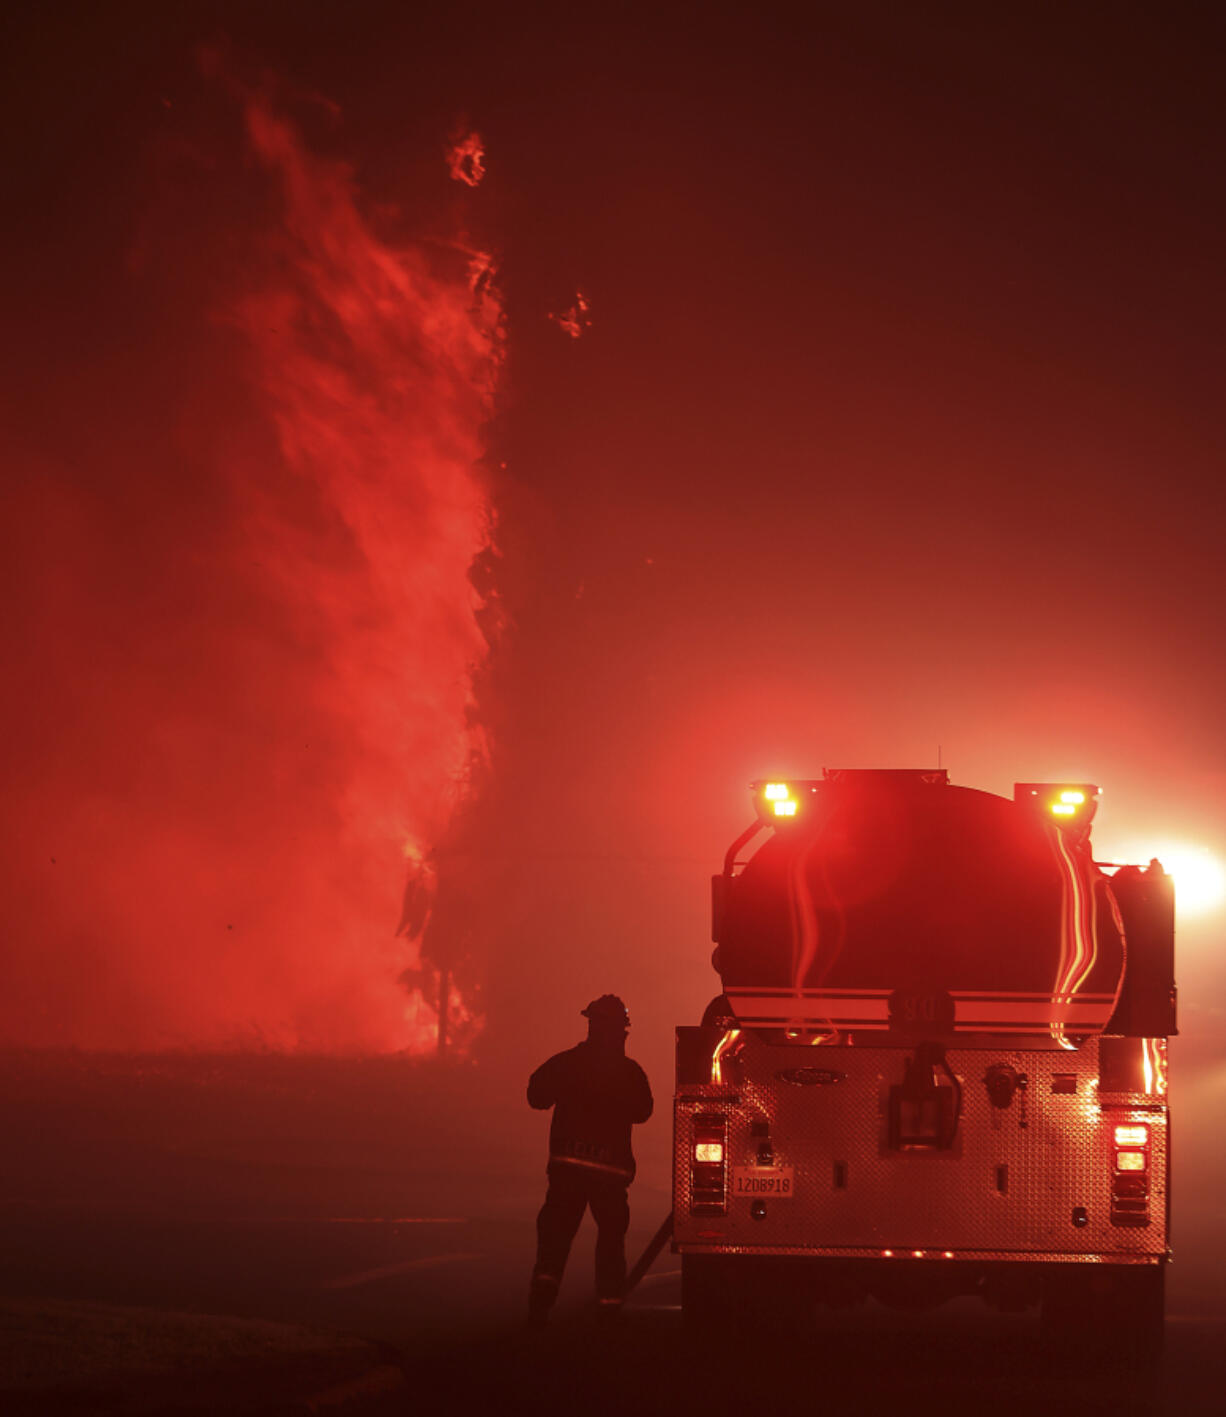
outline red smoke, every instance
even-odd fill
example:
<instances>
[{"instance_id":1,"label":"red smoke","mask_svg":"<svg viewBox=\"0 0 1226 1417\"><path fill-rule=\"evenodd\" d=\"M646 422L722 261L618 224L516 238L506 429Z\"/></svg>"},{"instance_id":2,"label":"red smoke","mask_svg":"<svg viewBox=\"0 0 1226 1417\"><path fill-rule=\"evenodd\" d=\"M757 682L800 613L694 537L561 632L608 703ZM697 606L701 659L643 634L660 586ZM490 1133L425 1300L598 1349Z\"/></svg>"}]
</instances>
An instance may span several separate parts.
<instances>
[{"instance_id":1,"label":"red smoke","mask_svg":"<svg viewBox=\"0 0 1226 1417\"><path fill-rule=\"evenodd\" d=\"M28 477L27 659L53 708L34 728L28 767L11 798L23 840L8 864L17 901L7 923L12 971L0 998L0 1039L116 1048L268 1046L345 1050L424 1049L434 1046L434 990L413 988L419 941L394 935L407 869L424 858L465 796L486 748L473 697L473 678L487 652L488 611L469 573L491 550L492 511L482 470L482 436L501 361L501 307L488 259L449 241L395 248L378 237L360 211L352 172L309 152L293 126L261 96L244 97L245 139L268 185L260 215L227 236L239 254L214 305L230 335L228 380L273 435L263 446L241 426L213 428L201 492L190 461L153 469L143 506L115 532L88 493L104 483L128 491L143 473L102 449L85 476Z\"/></svg>"}]
</instances>

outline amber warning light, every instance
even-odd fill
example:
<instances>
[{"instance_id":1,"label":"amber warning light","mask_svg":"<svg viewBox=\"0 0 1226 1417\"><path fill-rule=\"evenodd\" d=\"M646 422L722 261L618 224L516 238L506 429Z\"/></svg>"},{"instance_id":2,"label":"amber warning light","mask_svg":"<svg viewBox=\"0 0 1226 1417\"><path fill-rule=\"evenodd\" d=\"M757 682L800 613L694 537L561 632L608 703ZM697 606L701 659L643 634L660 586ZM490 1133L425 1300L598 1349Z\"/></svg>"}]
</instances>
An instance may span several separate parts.
<instances>
[{"instance_id":1,"label":"amber warning light","mask_svg":"<svg viewBox=\"0 0 1226 1417\"><path fill-rule=\"evenodd\" d=\"M796 815L797 803L788 784L772 782L765 785L763 792L763 796L766 802L770 803L775 817L788 817Z\"/></svg>"},{"instance_id":2,"label":"amber warning light","mask_svg":"<svg viewBox=\"0 0 1226 1417\"><path fill-rule=\"evenodd\" d=\"M1079 806L1083 805L1086 799L1084 793L1078 790L1065 790L1060 792L1058 801L1051 804L1051 810L1054 815L1065 816L1071 816L1075 814Z\"/></svg>"},{"instance_id":3,"label":"amber warning light","mask_svg":"<svg viewBox=\"0 0 1226 1417\"><path fill-rule=\"evenodd\" d=\"M1097 785L1085 783L1050 783L1015 783L1014 788L1014 801L1022 805L1026 805L1067 825L1087 824L1094 814L1100 790Z\"/></svg>"},{"instance_id":4,"label":"amber warning light","mask_svg":"<svg viewBox=\"0 0 1226 1417\"><path fill-rule=\"evenodd\" d=\"M756 783L752 785L759 799L759 813L768 820L780 818L793 818L797 816L800 804L800 796L807 786L812 789L810 784L795 784L779 781L770 781L763 783Z\"/></svg>"}]
</instances>

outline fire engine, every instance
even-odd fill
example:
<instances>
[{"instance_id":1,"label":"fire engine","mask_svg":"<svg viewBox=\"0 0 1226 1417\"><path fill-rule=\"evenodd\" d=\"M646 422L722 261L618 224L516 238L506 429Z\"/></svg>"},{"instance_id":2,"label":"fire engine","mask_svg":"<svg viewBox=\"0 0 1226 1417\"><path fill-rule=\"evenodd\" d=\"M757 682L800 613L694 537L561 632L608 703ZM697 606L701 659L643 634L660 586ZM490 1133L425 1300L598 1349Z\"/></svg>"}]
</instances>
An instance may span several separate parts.
<instances>
[{"instance_id":1,"label":"fire engine","mask_svg":"<svg viewBox=\"0 0 1226 1417\"><path fill-rule=\"evenodd\" d=\"M1089 832L1101 790L1092 783L1017 783L1012 799L950 783L946 770L824 770L821 779L754 782L755 821L734 840L712 885L714 964L723 985L700 1025L676 1029L673 1249L681 1255L684 1318L706 1326L819 1303L846 1305L871 1297L893 1307L925 1306L974 1294L1003 1310L1039 1305L1046 1334L1079 1347L1109 1337L1140 1357L1160 1345L1170 1212L1167 1041L1175 1032L1173 882L1156 860L1144 867L1095 862Z\"/></svg>"}]
</instances>

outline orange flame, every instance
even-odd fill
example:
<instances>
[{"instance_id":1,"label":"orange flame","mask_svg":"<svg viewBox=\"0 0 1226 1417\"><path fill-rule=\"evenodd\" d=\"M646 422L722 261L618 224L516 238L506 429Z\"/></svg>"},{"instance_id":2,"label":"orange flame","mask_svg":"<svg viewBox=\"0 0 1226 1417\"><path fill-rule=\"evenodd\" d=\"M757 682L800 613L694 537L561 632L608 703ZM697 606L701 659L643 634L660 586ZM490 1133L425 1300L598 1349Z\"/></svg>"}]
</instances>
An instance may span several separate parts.
<instances>
[{"instance_id":1,"label":"orange flame","mask_svg":"<svg viewBox=\"0 0 1226 1417\"><path fill-rule=\"evenodd\" d=\"M432 1010L424 998L400 999L373 943L388 931L387 884L396 880L398 851L420 872L424 844L435 841L467 793L474 765L486 757L484 733L475 717L472 673L487 653L479 599L468 573L491 543L492 514L479 466L484 450L480 439L501 361L501 304L488 255L463 251L463 272L440 268L419 249L395 250L376 237L360 213L349 169L309 155L291 125L260 98L250 98L245 113L251 148L281 184L285 277L245 300L239 318L254 351L256 378L274 422L285 466L312 488L325 517L344 532L329 556L269 512L257 518L252 535L281 579L283 594L308 611L327 643L330 673L320 692L360 749L340 793L337 848L354 883L343 918L330 921L356 959L366 959L371 990L383 997L387 1045L423 1049L433 1045ZM481 139L473 132L449 157L452 176L475 187L483 172ZM414 969L429 906L405 933L401 966ZM475 1019L458 996L449 1007L471 1033Z\"/></svg>"},{"instance_id":2,"label":"orange flame","mask_svg":"<svg viewBox=\"0 0 1226 1417\"><path fill-rule=\"evenodd\" d=\"M0 1007L4 1043L108 1049L267 1048L346 1052L434 1049L441 998L453 1023L450 1052L480 1023L479 983L468 959L481 943L459 940L441 979L431 959L454 886L438 844L478 778L487 749L474 687L499 617L491 582L493 517L482 440L502 362L502 306L490 255L446 237L445 216L475 200L467 185L454 189L439 153L429 242L398 243L373 225L348 166L315 154L269 97L243 89L222 52L200 57L219 101L235 105L243 151L228 149L231 121L192 138L192 172L158 163L162 188L142 189L139 244L162 253L157 325L134 331L121 366L81 391L77 485L30 470L20 480L52 489L29 497L32 613L46 647L38 660L53 687L24 697L56 704L24 785L21 874L6 948L22 955ZM415 190L369 209L389 224L409 197L420 212L432 194ZM399 938L394 931L407 873L414 883ZM191 375L175 380L147 367L151 360ZM192 121L213 124L214 107L201 103ZM205 310L223 329L202 329Z\"/></svg>"},{"instance_id":3,"label":"orange flame","mask_svg":"<svg viewBox=\"0 0 1226 1417\"><path fill-rule=\"evenodd\" d=\"M484 145L479 134L473 131L458 139L449 150L447 156L448 167L452 179L471 187L477 187L485 176L484 158L485 154Z\"/></svg>"},{"instance_id":4,"label":"orange flame","mask_svg":"<svg viewBox=\"0 0 1226 1417\"><path fill-rule=\"evenodd\" d=\"M580 338L586 328L590 328L592 322L589 315L589 302L581 292L576 292L575 302L564 311L557 313L550 312L548 319L554 322L568 335L574 339Z\"/></svg>"}]
</instances>

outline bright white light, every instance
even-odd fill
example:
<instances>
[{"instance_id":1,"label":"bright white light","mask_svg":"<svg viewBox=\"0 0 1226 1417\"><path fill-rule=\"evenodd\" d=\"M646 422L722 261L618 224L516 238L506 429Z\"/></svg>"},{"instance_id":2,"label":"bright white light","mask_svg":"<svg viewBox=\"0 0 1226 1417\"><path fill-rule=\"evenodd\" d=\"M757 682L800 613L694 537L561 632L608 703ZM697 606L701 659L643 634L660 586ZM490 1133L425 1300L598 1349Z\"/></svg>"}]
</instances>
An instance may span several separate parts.
<instances>
[{"instance_id":1,"label":"bright white light","mask_svg":"<svg viewBox=\"0 0 1226 1417\"><path fill-rule=\"evenodd\" d=\"M1220 907L1226 898L1226 874L1221 863L1206 849L1186 846L1169 846L1154 853L1174 879L1177 914L1186 915L1206 914Z\"/></svg>"},{"instance_id":2,"label":"bright white light","mask_svg":"<svg viewBox=\"0 0 1226 1417\"><path fill-rule=\"evenodd\" d=\"M1112 852L1109 859L1116 861L1131 861L1143 866L1155 856L1174 880L1177 917L1184 918L1208 914L1220 908L1226 900L1226 870L1218 859L1206 848L1180 843L1133 843L1129 849L1118 853Z\"/></svg>"}]
</instances>

